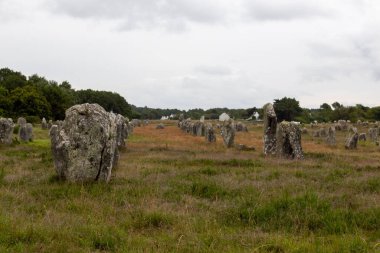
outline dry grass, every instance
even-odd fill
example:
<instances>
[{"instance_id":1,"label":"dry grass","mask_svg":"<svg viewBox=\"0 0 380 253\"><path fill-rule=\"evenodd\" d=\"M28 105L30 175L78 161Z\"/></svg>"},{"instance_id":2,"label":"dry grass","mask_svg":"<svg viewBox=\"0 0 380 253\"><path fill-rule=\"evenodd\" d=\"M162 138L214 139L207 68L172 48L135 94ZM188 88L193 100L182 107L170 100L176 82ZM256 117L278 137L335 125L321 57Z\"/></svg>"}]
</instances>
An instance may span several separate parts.
<instances>
[{"instance_id":1,"label":"dry grass","mask_svg":"<svg viewBox=\"0 0 380 253\"><path fill-rule=\"evenodd\" d=\"M328 147L323 140L315 140L309 135L303 136L305 161L288 161L262 155L262 130L260 126L250 126L248 133L237 133L235 142L256 147L256 151L242 151L224 148L220 136L215 144L208 144L202 137L194 137L180 131L173 122L165 122L166 128L162 130L155 130L155 123L135 129L133 136L128 141L128 148L122 152L122 156L109 184L73 184L57 181L51 157L47 131L36 128L36 140L32 143L15 145L10 147L0 146L0 252L194 252L380 252L380 152L378 147L371 143L360 143L357 151L345 150L343 146L345 134L338 132L338 147Z\"/></svg>"}]
</instances>

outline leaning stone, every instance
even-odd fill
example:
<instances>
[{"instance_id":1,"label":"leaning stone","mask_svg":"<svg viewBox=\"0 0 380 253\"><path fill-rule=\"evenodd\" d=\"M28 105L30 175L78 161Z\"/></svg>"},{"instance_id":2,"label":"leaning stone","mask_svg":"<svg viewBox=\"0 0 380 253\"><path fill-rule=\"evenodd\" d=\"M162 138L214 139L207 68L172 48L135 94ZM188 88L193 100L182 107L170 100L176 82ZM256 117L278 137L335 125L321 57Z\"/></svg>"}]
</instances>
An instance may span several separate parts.
<instances>
[{"instance_id":1,"label":"leaning stone","mask_svg":"<svg viewBox=\"0 0 380 253\"><path fill-rule=\"evenodd\" d=\"M102 107L97 104L83 104L76 105L66 110L66 117L61 128L57 125L53 125L50 131L51 142L51 146L56 170L60 178L73 182L100 181L109 181L114 163L115 154L117 147L117 133L116 116L112 113L106 112Z\"/></svg>"},{"instance_id":2,"label":"leaning stone","mask_svg":"<svg viewBox=\"0 0 380 253\"><path fill-rule=\"evenodd\" d=\"M264 154L268 155L269 154L275 154L276 150L276 135L277 119L275 111L273 106L271 103L267 103L269 104L264 105L263 109L264 115L263 114L264 126Z\"/></svg>"},{"instance_id":3,"label":"leaning stone","mask_svg":"<svg viewBox=\"0 0 380 253\"><path fill-rule=\"evenodd\" d=\"M359 136L360 135L356 132L352 133L354 134L349 134L351 135L347 138L345 146L346 149L355 149L357 148L357 144Z\"/></svg>"},{"instance_id":4,"label":"leaning stone","mask_svg":"<svg viewBox=\"0 0 380 253\"><path fill-rule=\"evenodd\" d=\"M41 122L41 128L46 130L47 128L48 130L48 125L46 120L44 117Z\"/></svg>"},{"instance_id":5,"label":"leaning stone","mask_svg":"<svg viewBox=\"0 0 380 253\"><path fill-rule=\"evenodd\" d=\"M336 145L336 131L334 126L330 126L328 129L328 133L326 139L326 143L331 146Z\"/></svg>"},{"instance_id":6,"label":"leaning stone","mask_svg":"<svg viewBox=\"0 0 380 253\"><path fill-rule=\"evenodd\" d=\"M206 142L213 143L211 142L216 142L216 137L215 132L211 123L207 123L205 126L205 136Z\"/></svg>"},{"instance_id":7,"label":"leaning stone","mask_svg":"<svg viewBox=\"0 0 380 253\"><path fill-rule=\"evenodd\" d=\"M229 121L225 121L223 124L221 132L222 138L223 136L224 145L228 148L232 147L234 145L235 129L234 129L232 120L227 120Z\"/></svg>"},{"instance_id":8,"label":"leaning stone","mask_svg":"<svg viewBox=\"0 0 380 253\"><path fill-rule=\"evenodd\" d=\"M283 121L278 125L276 133L277 144L276 147L276 154L281 157L296 159L303 159L303 153L301 143L301 131L299 125L292 122Z\"/></svg>"},{"instance_id":9,"label":"leaning stone","mask_svg":"<svg viewBox=\"0 0 380 253\"><path fill-rule=\"evenodd\" d=\"M27 142L32 141L33 139L33 127L31 123L25 123L27 124L20 125L19 132L19 134L20 140Z\"/></svg>"},{"instance_id":10,"label":"leaning stone","mask_svg":"<svg viewBox=\"0 0 380 253\"><path fill-rule=\"evenodd\" d=\"M157 125L156 128L157 129L164 129L165 128L164 124L161 123Z\"/></svg>"},{"instance_id":11,"label":"leaning stone","mask_svg":"<svg viewBox=\"0 0 380 253\"><path fill-rule=\"evenodd\" d=\"M12 119L0 118L0 144L8 144L6 145L12 144L12 140L13 134L14 124Z\"/></svg>"}]
</instances>

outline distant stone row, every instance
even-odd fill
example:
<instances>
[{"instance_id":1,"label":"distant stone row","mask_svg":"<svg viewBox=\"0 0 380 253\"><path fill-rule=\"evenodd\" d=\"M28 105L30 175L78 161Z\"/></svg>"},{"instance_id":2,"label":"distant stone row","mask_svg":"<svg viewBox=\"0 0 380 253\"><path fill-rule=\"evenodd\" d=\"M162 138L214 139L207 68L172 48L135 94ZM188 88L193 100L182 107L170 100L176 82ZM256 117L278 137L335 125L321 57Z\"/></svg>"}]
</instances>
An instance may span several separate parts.
<instances>
[{"instance_id":1,"label":"distant stone row","mask_svg":"<svg viewBox=\"0 0 380 253\"><path fill-rule=\"evenodd\" d=\"M198 121L193 121L189 118L184 120L184 114L181 114L178 122L178 126L181 130L194 136L201 136L205 137L206 142L211 143L216 142L216 131L211 123L204 123L204 116ZM228 117L224 120L222 124L216 124L216 128L220 129L220 133L223 139L224 145L228 148L233 147L234 145L235 132L244 131L248 131L247 126L240 122L236 123Z\"/></svg>"},{"instance_id":2,"label":"distant stone row","mask_svg":"<svg viewBox=\"0 0 380 253\"><path fill-rule=\"evenodd\" d=\"M3 144L8 144L6 145L12 144L13 140L13 136L15 124L14 124L12 119L10 118L0 118L0 143ZM20 117L17 121L18 129L18 135L21 141L23 141L28 142L33 140L33 126L31 123L27 123L25 118Z\"/></svg>"},{"instance_id":3,"label":"distant stone row","mask_svg":"<svg viewBox=\"0 0 380 253\"><path fill-rule=\"evenodd\" d=\"M321 128L313 131L313 138L325 138L325 142L329 145L333 146L337 144L336 141L336 131L347 131L348 135L345 142L345 149L356 149L358 141L367 141L367 133L359 133L357 128L351 125L349 121L339 120L339 121L326 128L325 126ZM376 125L372 128L368 128L368 136L370 141L374 142L379 146L379 135L380 133L378 125ZM369 124L360 123L359 126L369 126ZM315 124L311 126L315 129ZM308 132L305 129L304 132Z\"/></svg>"}]
</instances>

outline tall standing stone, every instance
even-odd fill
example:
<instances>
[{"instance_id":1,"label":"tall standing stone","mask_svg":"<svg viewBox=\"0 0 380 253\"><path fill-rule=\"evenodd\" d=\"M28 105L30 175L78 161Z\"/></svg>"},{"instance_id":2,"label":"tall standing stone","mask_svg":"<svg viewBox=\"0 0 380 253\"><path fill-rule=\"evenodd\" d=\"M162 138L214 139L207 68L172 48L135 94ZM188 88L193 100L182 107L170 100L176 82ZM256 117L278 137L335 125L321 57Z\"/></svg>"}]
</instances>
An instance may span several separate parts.
<instances>
[{"instance_id":1,"label":"tall standing stone","mask_svg":"<svg viewBox=\"0 0 380 253\"><path fill-rule=\"evenodd\" d=\"M330 126L328 129L327 133L326 142L327 144L332 146L336 145L336 133L335 126Z\"/></svg>"},{"instance_id":2,"label":"tall standing stone","mask_svg":"<svg viewBox=\"0 0 380 253\"><path fill-rule=\"evenodd\" d=\"M50 133L52 151L56 170L60 178L73 182L98 181L109 181L114 163L115 154L117 147L117 131L116 116L112 113L107 113L102 107L97 104L83 104L76 105L66 110L66 117L62 127L53 124Z\"/></svg>"},{"instance_id":3,"label":"tall standing stone","mask_svg":"<svg viewBox=\"0 0 380 253\"><path fill-rule=\"evenodd\" d=\"M12 119L0 118L0 144L12 144L12 140L14 125Z\"/></svg>"},{"instance_id":4,"label":"tall standing stone","mask_svg":"<svg viewBox=\"0 0 380 253\"><path fill-rule=\"evenodd\" d=\"M196 131L196 135L199 136L203 136L205 135L204 130L205 130L204 123L200 121L195 123Z\"/></svg>"},{"instance_id":5,"label":"tall standing stone","mask_svg":"<svg viewBox=\"0 0 380 253\"><path fill-rule=\"evenodd\" d=\"M301 144L301 130L299 124L292 122L283 121L277 126L276 137L277 141L276 148L276 154L281 157L289 158L294 159L303 159L303 152Z\"/></svg>"},{"instance_id":6,"label":"tall standing stone","mask_svg":"<svg viewBox=\"0 0 380 253\"><path fill-rule=\"evenodd\" d=\"M221 134L223 138L224 144L227 148L233 147L234 143L235 131L235 129L233 125L233 121L231 119L229 120L224 122L221 130Z\"/></svg>"},{"instance_id":7,"label":"tall standing stone","mask_svg":"<svg viewBox=\"0 0 380 253\"><path fill-rule=\"evenodd\" d=\"M276 137L277 119L275 111L273 106L271 103L267 103L269 104L264 105L263 109L264 115L263 114L264 124L264 154L268 155L269 154L275 154L276 150Z\"/></svg>"}]
</instances>

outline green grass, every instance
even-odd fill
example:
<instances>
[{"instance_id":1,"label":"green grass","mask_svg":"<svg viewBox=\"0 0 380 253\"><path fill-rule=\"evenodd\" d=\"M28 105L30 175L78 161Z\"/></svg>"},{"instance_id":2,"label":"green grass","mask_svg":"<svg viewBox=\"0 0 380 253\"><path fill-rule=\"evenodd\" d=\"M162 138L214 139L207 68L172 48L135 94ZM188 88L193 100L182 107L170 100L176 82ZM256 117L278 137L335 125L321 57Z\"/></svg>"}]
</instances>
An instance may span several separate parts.
<instances>
[{"instance_id":1,"label":"green grass","mask_svg":"<svg viewBox=\"0 0 380 253\"><path fill-rule=\"evenodd\" d=\"M0 147L0 252L332 252L380 252L380 154L374 145L361 145L357 151L347 153L341 145L331 149L306 138L305 147L306 157L304 161L290 161L264 156L259 152L240 152L234 149L226 150L221 143L208 145L199 137L190 137L169 125L162 131L155 131L154 127L137 128L128 142L128 148L122 151L120 160L108 184L98 183L74 184L61 181L56 175L51 154L48 131L35 128L35 138L33 142ZM251 143L258 149L261 142L261 128L251 127L249 133L238 133L237 138L255 140ZM177 139L178 143L163 138L167 130Z\"/></svg>"}]
</instances>

